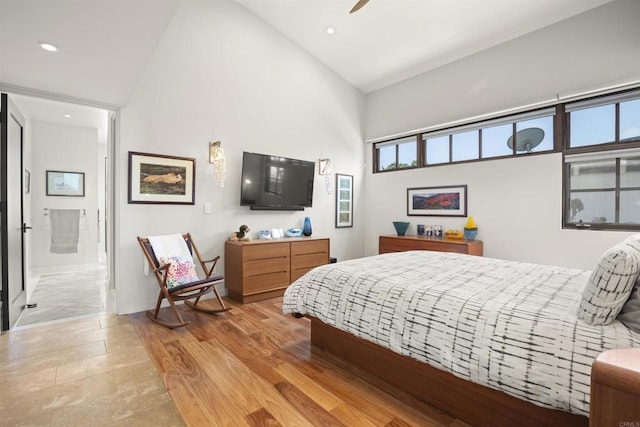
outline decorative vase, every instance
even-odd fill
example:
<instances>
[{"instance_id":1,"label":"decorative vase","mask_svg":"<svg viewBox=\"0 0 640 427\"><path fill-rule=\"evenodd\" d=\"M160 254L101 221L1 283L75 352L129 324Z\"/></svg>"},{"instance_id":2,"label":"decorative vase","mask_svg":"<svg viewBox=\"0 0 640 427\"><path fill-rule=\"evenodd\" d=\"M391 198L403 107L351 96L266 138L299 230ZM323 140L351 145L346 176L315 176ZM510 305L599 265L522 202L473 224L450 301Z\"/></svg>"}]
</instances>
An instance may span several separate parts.
<instances>
[{"instance_id":1,"label":"decorative vase","mask_svg":"<svg viewBox=\"0 0 640 427\"><path fill-rule=\"evenodd\" d=\"M473 240L476 238L477 234L477 227L471 228L464 227L464 238L467 240Z\"/></svg>"},{"instance_id":2,"label":"decorative vase","mask_svg":"<svg viewBox=\"0 0 640 427\"><path fill-rule=\"evenodd\" d=\"M310 217L305 217L304 220L303 226L303 230L302 232L304 236L308 236L307 237L312 235L312 229Z\"/></svg>"},{"instance_id":3,"label":"decorative vase","mask_svg":"<svg viewBox=\"0 0 640 427\"><path fill-rule=\"evenodd\" d=\"M393 223L395 229L398 236L404 236L409 225L409 222L395 221Z\"/></svg>"}]
</instances>

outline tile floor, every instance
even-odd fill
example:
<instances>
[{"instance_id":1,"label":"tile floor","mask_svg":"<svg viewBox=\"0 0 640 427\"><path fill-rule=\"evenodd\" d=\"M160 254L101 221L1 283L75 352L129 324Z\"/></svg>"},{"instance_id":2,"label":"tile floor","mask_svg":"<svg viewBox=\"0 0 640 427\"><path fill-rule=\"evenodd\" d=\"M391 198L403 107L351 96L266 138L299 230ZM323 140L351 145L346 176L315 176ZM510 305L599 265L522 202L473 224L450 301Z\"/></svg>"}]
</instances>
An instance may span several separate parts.
<instances>
[{"instance_id":1,"label":"tile floor","mask_svg":"<svg viewBox=\"0 0 640 427\"><path fill-rule=\"evenodd\" d=\"M127 316L102 315L15 330L0 335L0 426L184 426L183 421Z\"/></svg>"},{"instance_id":2,"label":"tile floor","mask_svg":"<svg viewBox=\"0 0 640 427\"><path fill-rule=\"evenodd\" d=\"M101 293L104 289L106 268L98 268L90 270L41 275L28 303L38 303L36 308L26 308L17 323L17 327L58 320L98 314L104 312L104 301Z\"/></svg>"}]
</instances>

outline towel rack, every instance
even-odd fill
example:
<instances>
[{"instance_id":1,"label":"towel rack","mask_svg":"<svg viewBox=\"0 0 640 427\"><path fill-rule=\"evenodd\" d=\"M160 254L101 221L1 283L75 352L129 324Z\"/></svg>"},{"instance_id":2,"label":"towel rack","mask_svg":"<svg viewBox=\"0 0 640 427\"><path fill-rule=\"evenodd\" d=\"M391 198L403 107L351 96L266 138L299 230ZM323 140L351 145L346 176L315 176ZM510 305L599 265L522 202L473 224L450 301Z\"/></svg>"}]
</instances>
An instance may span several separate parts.
<instances>
[{"instance_id":1,"label":"towel rack","mask_svg":"<svg viewBox=\"0 0 640 427\"><path fill-rule=\"evenodd\" d=\"M43 214L44 216L48 216L49 214L49 208L43 208ZM82 214L84 216L86 216L86 208L83 208L82 211L83 211Z\"/></svg>"}]
</instances>

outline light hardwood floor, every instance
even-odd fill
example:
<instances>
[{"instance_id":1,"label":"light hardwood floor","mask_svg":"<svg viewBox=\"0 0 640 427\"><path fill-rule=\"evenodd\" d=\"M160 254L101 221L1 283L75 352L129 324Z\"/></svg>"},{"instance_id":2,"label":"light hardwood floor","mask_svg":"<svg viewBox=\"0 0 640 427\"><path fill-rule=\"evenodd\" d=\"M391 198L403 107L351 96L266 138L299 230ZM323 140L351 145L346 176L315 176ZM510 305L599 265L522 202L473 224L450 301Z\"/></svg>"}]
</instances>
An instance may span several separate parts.
<instances>
[{"instance_id":1,"label":"light hardwood floor","mask_svg":"<svg viewBox=\"0 0 640 427\"><path fill-rule=\"evenodd\" d=\"M192 311L183 306L181 313L193 324L174 330L168 330L150 322L142 312L130 316L140 336L186 424L191 426L216 425L244 426L461 426L465 424L430 406L419 402L396 389L386 386L392 393L385 393L375 385L383 385L372 376L355 370L334 358L310 347L309 336L309 320L295 319L281 312L281 297L243 305L227 300L234 307L231 311L213 316ZM163 315L169 316L169 309L163 309Z\"/></svg>"},{"instance_id":2,"label":"light hardwood floor","mask_svg":"<svg viewBox=\"0 0 640 427\"><path fill-rule=\"evenodd\" d=\"M13 331L0 336L0 426L219 426L467 426L444 413L380 382L309 346L309 320L292 318L281 313L281 297L244 305L225 300L234 307L231 311L215 316L195 312L183 306L179 309L192 324L175 330L166 329L149 321L142 312L126 316L105 315ZM382 392L378 386L386 387L391 393ZM163 315L169 315L168 309L162 309Z\"/></svg>"}]
</instances>

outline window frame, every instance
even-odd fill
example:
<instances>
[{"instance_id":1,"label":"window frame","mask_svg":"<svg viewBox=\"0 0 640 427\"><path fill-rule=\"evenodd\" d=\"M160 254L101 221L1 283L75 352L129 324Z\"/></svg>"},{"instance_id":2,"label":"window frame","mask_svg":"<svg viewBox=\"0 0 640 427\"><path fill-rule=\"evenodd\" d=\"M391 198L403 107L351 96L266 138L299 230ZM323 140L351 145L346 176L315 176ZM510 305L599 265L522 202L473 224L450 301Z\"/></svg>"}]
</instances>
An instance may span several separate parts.
<instances>
[{"instance_id":1,"label":"window frame","mask_svg":"<svg viewBox=\"0 0 640 427\"><path fill-rule=\"evenodd\" d=\"M564 110L561 105L555 105L538 108L511 114L449 127L412 134L372 143L374 166L371 173L379 173L456 164L493 160L516 157L546 154L562 151L563 134L562 133ZM551 149L541 151L523 152L517 151L514 144L511 154L482 158L482 129L497 126L503 124L512 124L512 134L515 138L517 122L549 116L553 116L553 140ZM478 158L453 161L453 136L467 131L478 131ZM444 162L431 164L427 164L427 139L448 135L449 150L448 161ZM416 166L398 168L398 148L400 142L412 137L416 137ZM380 170L380 153L379 148L396 144L396 168Z\"/></svg>"},{"instance_id":2,"label":"window frame","mask_svg":"<svg viewBox=\"0 0 640 427\"><path fill-rule=\"evenodd\" d=\"M373 173L381 173L415 169L421 167L422 167L420 153L421 153L420 146L419 134L416 135L410 135L380 142L372 144L374 165L373 169ZM415 137L416 149L416 165L414 166L410 165L405 167L398 167L399 163L399 146L405 143L411 142L410 139L413 136ZM395 146L395 167L390 169L380 169L380 152L378 148L387 147L390 146Z\"/></svg>"},{"instance_id":3,"label":"window frame","mask_svg":"<svg viewBox=\"0 0 640 427\"><path fill-rule=\"evenodd\" d=\"M625 191L640 191L640 187L621 187L621 158L630 158L626 150L637 150L640 154L640 135L620 140L620 104L627 101L640 100L640 86L590 96L576 97L542 107L487 119L474 121L408 135L398 136L388 140L372 143L373 164L372 173L390 172L402 170L495 160L525 156L562 153L562 201L561 224L563 229L634 231L640 230L640 224L619 223L620 213L620 195ZM615 223L578 223L569 221L569 211L571 191L569 187L570 179L571 157L583 155L587 157L593 155L601 159L616 159L615 188L607 190L615 192ZM534 152L517 152L514 144L511 154L483 158L483 129L511 123L514 139L518 122L545 116L544 112L550 112L553 117L553 140L551 149ZM610 142L571 147L571 112L583 109L601 106L615 104L615 140ZM453 161L453 135L472 130L478 130L478 158ZM448 162L427 164L427 139L448 135ZM405 141L412 136L416 138L416 166L398 168L398 146L400 141ZM396 167L392 169L379 170L379 148L393 143L398 140L396 147ZM587 191L606 191L596 188Z\"/></svg>"},{"instance_id":4,"label":"window frame","mask_svg":"<svg viewBox=\"0 0 640 427\"><path fill-rule=\"evenodd\" d=\"M640 149L640 136L634 138L622 140L620 138L620 103L631 100L640 99L640 90L636 88L625 91L589 98L565 105L566 111L564 123L565 129L565 137L563 155L563 175L562 190L563 194L562 213L562 229L580 229L626 231L640 231L640 224L620 223L620 198L621 192L628 191L640 190L640 187L628 187L622 188L620 184L621 178L620 162L624 158L634 158L628 153ZM615 223L577 223L569 221L569 212L571 193L570 180L571 159L577 156L583 156L601 160L616 160L615 186L612 190L615 195ZM571 112L586 108L591 108L615 104L614 130L615 140L611 142L575 147L571 147ZM591 191L605 191L602 189L595 189Z\"/></svg>"}]
</instances>

